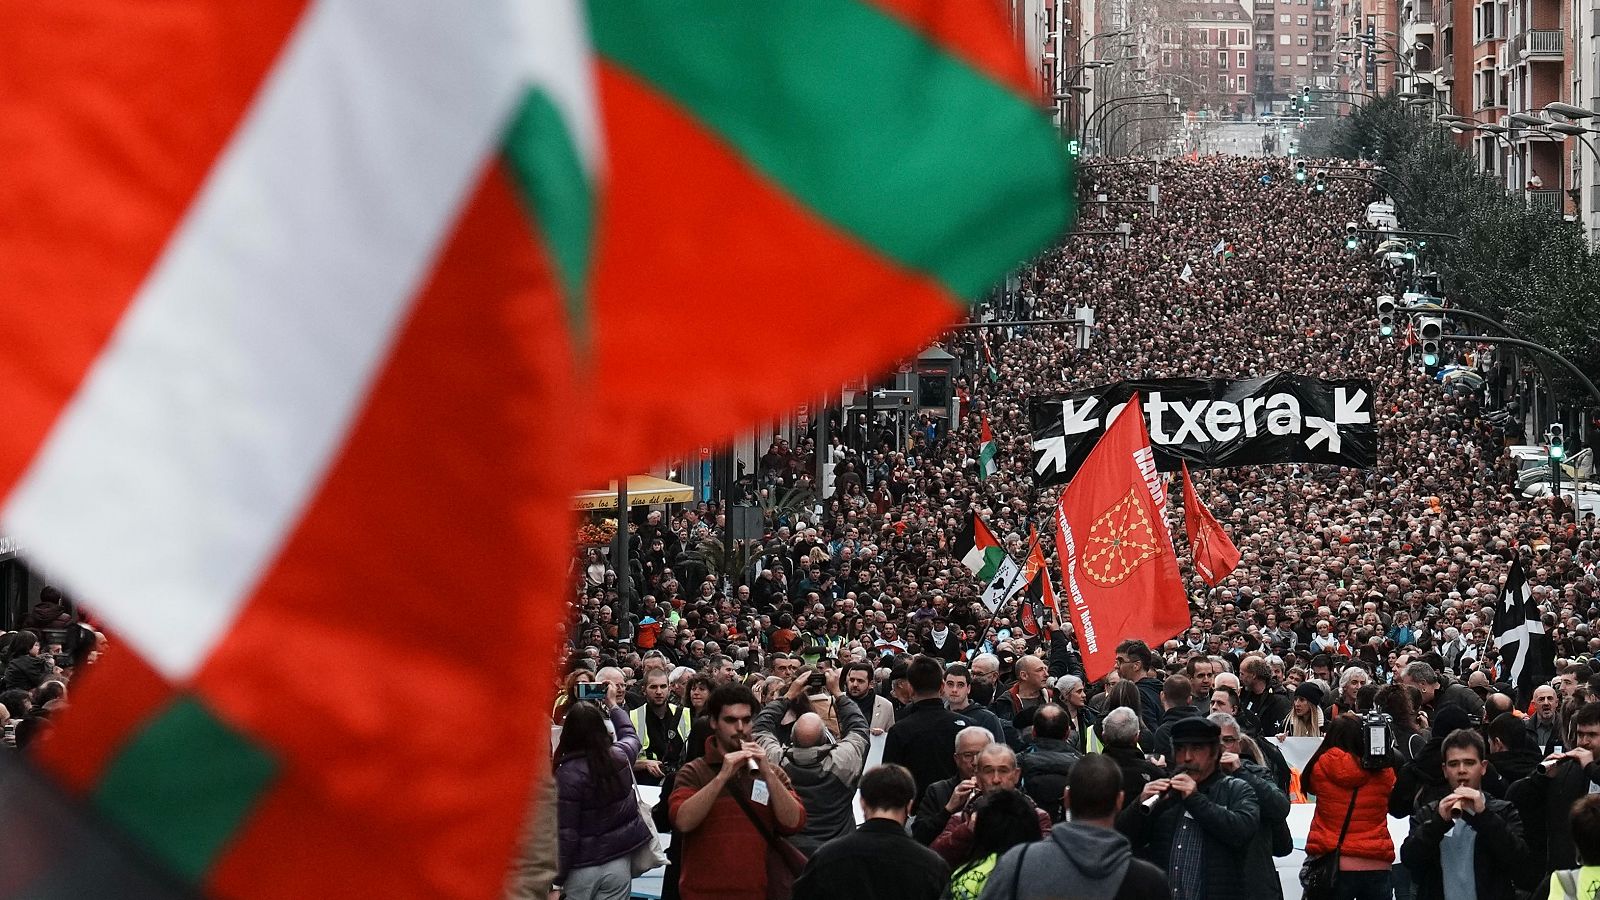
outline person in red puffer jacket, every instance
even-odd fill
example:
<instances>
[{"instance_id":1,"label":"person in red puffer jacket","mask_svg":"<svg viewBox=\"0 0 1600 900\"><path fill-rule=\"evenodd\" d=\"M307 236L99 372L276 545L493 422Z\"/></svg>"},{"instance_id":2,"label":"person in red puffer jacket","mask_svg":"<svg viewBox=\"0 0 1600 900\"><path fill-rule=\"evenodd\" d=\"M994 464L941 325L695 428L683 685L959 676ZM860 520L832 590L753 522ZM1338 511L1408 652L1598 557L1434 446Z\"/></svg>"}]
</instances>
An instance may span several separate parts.
<instances>
[{"instance_id":1,"label":"person in red puffer jacket","mask_svg":"<svg viewBox=\"0 0 1600 900\"><path fill-rule=\"evenodd\" d=\"M1307 764L1302 783L1306 792L1316 796L1314 816L1305 849L1310 858L1340 849L1340 871L1334 887L1338 900L1386 900L1391 896L1390 869L1395 860L1395 849L1387 824L1388 800L1396 779L1392 768L1366 769L1361 766L1363 732L1360 720L1355 715L1341 715L1330 721L1324 741ZM1342 844L1338 838L1348 812L1351 819Z\"/></svg>"}]
</instances>

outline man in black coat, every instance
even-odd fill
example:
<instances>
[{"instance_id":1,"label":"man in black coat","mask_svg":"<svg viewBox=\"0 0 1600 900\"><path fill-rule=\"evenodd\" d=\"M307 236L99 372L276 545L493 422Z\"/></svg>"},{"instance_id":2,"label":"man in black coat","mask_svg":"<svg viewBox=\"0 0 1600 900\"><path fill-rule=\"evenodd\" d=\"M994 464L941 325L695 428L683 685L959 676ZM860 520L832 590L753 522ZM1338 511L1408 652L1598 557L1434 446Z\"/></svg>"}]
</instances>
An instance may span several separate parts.
<instances>
[{"instance_id":1,"label":"man in black coat","mask_svg":"<svg viewBox=\"0 0 1600 900\"><path fill-rule=\"evenodd\" d=\"M893 727L887 732L882 761L904 766L913 774L918 798L933 783L957 774L952 751L958 733L973 722L947 709L941 696L943 681L943 667L936 659L919 655L908 664L906 677L913 692L912 702L900 710Z\"/></svg>"},{"instance_id":2,"label":"man in black coat","mask_svg":"<svg viewBox=\"0 0 1600 900\"><path fill-rule=\"evenodd\" d=\"M1293 701L1273 680L1271 667L1263 657L1255 656L1244 661L1238 674L1241 682L1240 701L1242 710L1247 715L1240 717L1242 724L1255 729L1250 733L1257 738L1275 736L1285 731L1285 722L1292 709Z\"/></svg>"},{"instance_id":3,"label":"man in black coat","mask_svg":"<svg viewBox=\"0 0 1600 900\"><path fill-rule=\"evenodd\" d=\"M958 771L956 775L933 783L922 793L910 829L912 835L922 844L930 846L944 828L951 816L965 807L976 793L976 762L983 749L996 742L991 732L981 726L973 725L962 730L956 738L954 756Z\"/></svg>"},{"instance_id":4,"label":"man in black coat","mask_svg":"<svg viewBox=\"0 0 1600 900\"><path fill-rule=\"evenodd\" d=\"M1472 717L1482 720L1484 709L1483 699L1473 690L1459 683L1449 680L1436 671L1429 663L1418 661L1408 665L1398 679L1401 684L1417 688L1422 696L1422 708L1432 720L1438 712L1448 706L1459 706Z\"/></svg>"},{"instance_id":5,"label":"man in black coat","mask_svg":"<svg viewBox=\"0 0 1600 900\"><path fill-rule=\"evenodd\" d=\"M1571 750L1550 754L1546 759L1556 761L1554 765L1543 767L1512 785L1507 791L1506 799L1514 804L1522 817L1528 846L1533 858L1544 861L1543 872L1577 867L1576 855L1568 825L1569 814L1574 802L1594 791L1600 791L1600 763L1595 762L1600 752L1600 701L1585 704L1573 715L1570 723L1575 732L1576 746Z\"/></svg>"},{"instance_id":6,"label":"man in black coat","mask_svg":"<svg viewBox=\"0 0 1600 900\"><path fill-rule=\"evenodd\" d=\"M1054 703L1037 708L1033 717L1034 741L1018 757L1025 791L1038 807L1049 814L1053 823L1064 819L1063 793L1073 766L1082 756L1068 740L1069 719L1065 710Z\"/></svg>"},{"instance_id":7,"label":"man in black coat","mask_svg":"<svg viewBox=\"0 0 1600 900\"><path fill-rule=\"evenodd\" d=\"M936 854L907 835L905 825L916 795L912 774L901 766L889 764L877 767L863 774L859 787L865 820L854 833L824 844L809 860L794 884L793 900L839 900L846 897L867 900L937 900L949 883L950 867Z\"/></svg>"},{"instance_id":8,"label":"man in black coat","mask_svg":"<svg viewBox=\"0 0 1600 900\"><path fill-rule=\"evenodd\" d=\"M1138 799L1149 782L1163 778L1165 773L1147 759L1138 745L1141 723L1137 714L1127 707L1120 707L1107 714L1101 726L1104 754L1116 762L1123 774L1123 789L1125 797Z\"/></svg>"},{"instance_id":9,"label":"man in black coat","mask_svg":"<svg viewBox=\"0 0 1600 900\"><path fill-rule=\"evenodd\" d=\"M1261 823L1259 802L1249 784L1220 771L1221 746L1219 725L1200 717L1180 720L1172 730L1173 754L1170 778L1157 779L1147 784L1137 802L1128 803L1117 818L1117 829L1127 836L1136 854L1165 871L1173 889L1172 900L1197 900L1251 895L1248 849Z\"/></svg>"},{"instance_id":10,"label":"man in black coat","mask_svg":"<svg viewBox=\"0 0 1600 900\"><path fill-rule=\"evenodd\" d=\"M1402 848L1402 859L1415 884L1417 900L1445 900L1446 884L1471 885L1470 894L1482 900L1513 900L1517 896L1516 881L1528 881L1531 870L1520 817L1511 803L1491 797L1483 788L1483 779L1488 769L1484 740L1473 730L1463 729L1452 732L1442 743L1443 772L1452 791L1436 803L1419 806L1412 817L1410 832Z\"/></svg>"}]
</instances>

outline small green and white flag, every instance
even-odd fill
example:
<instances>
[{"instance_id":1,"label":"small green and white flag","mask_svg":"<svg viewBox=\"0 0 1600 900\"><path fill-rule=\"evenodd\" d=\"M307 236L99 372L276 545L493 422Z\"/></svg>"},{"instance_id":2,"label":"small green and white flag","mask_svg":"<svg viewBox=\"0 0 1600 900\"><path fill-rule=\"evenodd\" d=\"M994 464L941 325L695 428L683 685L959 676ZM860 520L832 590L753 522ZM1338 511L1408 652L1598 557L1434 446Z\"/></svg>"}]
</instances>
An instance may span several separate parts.
<instances>
[{"instance_id":1,"label":"small green and white flag","mask_svg":"<svg viewBox=\"0 0 1600 900\"><path fill-rule=\"evenodd\" d=\"M981 419L981 439L978 458L978 472L980 479L986 479L997 472L997 447L985 414Z\"/></svg>"}]
</instances>

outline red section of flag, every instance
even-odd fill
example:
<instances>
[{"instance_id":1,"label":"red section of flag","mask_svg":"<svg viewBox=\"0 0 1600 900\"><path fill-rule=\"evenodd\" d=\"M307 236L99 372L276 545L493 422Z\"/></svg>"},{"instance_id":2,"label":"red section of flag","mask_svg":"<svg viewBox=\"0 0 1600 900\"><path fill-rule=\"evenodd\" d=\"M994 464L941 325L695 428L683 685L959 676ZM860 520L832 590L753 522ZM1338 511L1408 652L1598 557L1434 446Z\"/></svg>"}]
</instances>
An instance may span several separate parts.
<instances>
[{"instance_id":1,"label":"red section of flag","mask_svg":"<svg viewBox=\"0 0 1600 900\"><path fill-rule=\"evenodd\" d=\"M592 288L594 356L587 396L579 397L580 423L605 423L579 432L569 460L581 481L594 483L645 467L682 448L719 442L751 423L770 419L774 410L815 397L855 373L877 370L885 360L917 352L933 334L964 312L964 305L933 278L890 261L783 191L707 127L647 82L603 61L598 75L608 155ZM639 353L681 340L685 322L696 322L701 337L720 348L698 372L693 392L639 390ZM770 325L774 310L781 310L785 334L818 336L836 331L841 309L850 311L853 332L873 338L831 342L827 353L802 365L775 365L777 357L796 358L804 341L783 348L740 338ZM759 287L762 303L750 302L752 287ZM862 303L863 297L884 298L884 302Z\"/></svg>"},{"instance_id":2,"label":"red section of flag","mask_svg":"<svg viewBox=\"0 0 1600 900\"><path fill-rule=\"evenodd\" d=\"M1056 513L1058 555L1088 679L1098 680L1115 666L1115 646L1124 639L1141 639L1154 646L1185 629L1190 619L1178 563L1163 516L1162 488L1152 454L1139 396L1135 394L1105 432L1063 494Z\"/></svg>"},{"instance_id":3,"label":"red section of flag","mask_svg":"<svg viewBox=\"0 0 1600 900\"><path fill-rule=\"evenodd\" d=\"M1182 469L1184 488L1184 510L1186 530L1196 572L1207 585L1215 587L1235 569L1240 560L1240 553L1221 525L1199 498L1185 463Z\"/></svg>"},{"instance_id":4,"label":"red section of flag","mask_svg":"<svg viewBox=\"0 0 1600 900\"><path fill-rule=\"evenodd\" d=\"M502 169L490 167L463 212L338 457L233 628L195 679L194 687L219 714L274 756L283 767L203 885L214 896L486 898L498 892L525 814L536 758L548 755L545 716L553 699L555 650L569 580L572 478L562 463L567 422L549 410L570 408L572 367L562 302L519 197ZM466 605L441 616L441 597Z\"/></svg>"},{"instance_id":5,"label":"red section of flag","mask_svg":"<svg viewBox=\"0 0 1600 900\"><path fill-rule=\"evenodd\" d=\"M1023 576L1028 596L1032 598L1037 593L1038 600L1044 608L1050 610L1053 617L1059 617L1059 609L1053 587L1048 572L1046 560L1036 532L1031 537L1029 553L1024 564Z\"/></svg>"},{"instance_id":6,"label":"red section of flag","mask_svg":"<svg viewBox=\"0 0 1600 900\"><path fill-rule=\"evenodd\" d=\"M173 0L154 5L70 1L9 7L0 17L0 52L6 80L0 129L5 165L0 174L0 308L1 383L6 386L6 427L0 435L0 494L8 494L116 327L253 98L305 6L304 0L280 0L227 4L209 0Z\"/></svg>"},{"instance_id":7,"label":"red section of flag","mask_svg":"<svg viewBox=\"0 0 1600 900\"><path fill-rule=\"evenodd\" d=\"M1039 629L1031 599L1025 598L1021 605L1021 610L1019 618L1021 627L1025 634L1032 636L1039 634Z\"/></svg>"}]
</instances>

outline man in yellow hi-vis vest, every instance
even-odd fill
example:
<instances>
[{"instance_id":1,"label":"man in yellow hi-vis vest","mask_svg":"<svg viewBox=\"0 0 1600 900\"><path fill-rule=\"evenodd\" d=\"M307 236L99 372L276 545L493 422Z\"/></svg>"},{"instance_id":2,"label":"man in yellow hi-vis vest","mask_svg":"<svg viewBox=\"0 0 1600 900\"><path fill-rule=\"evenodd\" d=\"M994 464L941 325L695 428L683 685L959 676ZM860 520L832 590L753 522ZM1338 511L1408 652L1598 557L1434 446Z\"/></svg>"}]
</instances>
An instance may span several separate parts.
<instances>
[{"instance_id":1,"label":"man in yellow hi-vis vest","mask_svg":"<svg viewBox=\"0 0 1600 900\"><path fill-rule=\"evenodd\" d=\"M640 784L660 786L666 775L683 764L691 724L689 710L670 702L668 673L659 669L653 669L646 674L644 704L630 712L629 716L642 743L641 751L634 765L635 777Z\"/></svg>"}]
</instances>

